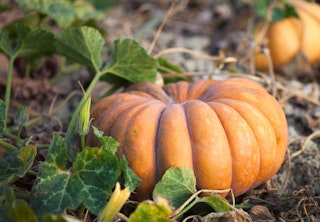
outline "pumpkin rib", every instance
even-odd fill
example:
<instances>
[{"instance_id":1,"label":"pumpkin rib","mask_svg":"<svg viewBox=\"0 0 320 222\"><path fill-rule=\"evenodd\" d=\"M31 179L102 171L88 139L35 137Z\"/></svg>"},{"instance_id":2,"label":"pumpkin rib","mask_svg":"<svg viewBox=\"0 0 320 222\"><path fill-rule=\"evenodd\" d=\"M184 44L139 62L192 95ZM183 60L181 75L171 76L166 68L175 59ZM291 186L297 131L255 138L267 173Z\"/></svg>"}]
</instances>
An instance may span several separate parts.
<instances>
[{"instance_id":1,"label":"pumpkin rib","mask_svg":"<svg viewBox=\"0 0 320 222\"><path fill-rule=\"evenodd\" d=\"M190 100L197 99L201 98L201 97L206 91L209 87L217 83L218 81L219 80L214 80L202 79L189 86L188 95L188 99Z\"/></svg>"},{"instance_id":2,"label":"pumpkin rib","mask_svg":"<svg viewBox=\"0 0 320 222\"><path fill-rule=\"evenodd\" d=\"M273 176L272 171L272 167L275 160L276 152L276 137L274 133L274 130L271 124L264 114L260 112L257 108L248 103L237 100L227 99L218 99L214 102L222 103L229 106L239 113L242 117L249 125L254 134L257 141L259 145L260 164L260 168L259 173L256 179L256 181L252 188L253 188L262 183L267 181Z\"/></svg>"},{"instance_id":3,"label":"pumpkin rib","mask_svg":"<svg viewBox=\"0 0 320 222\"><path fill-rule=\"evenodd\" d=\"M231 188L235 196L239 196L248 190L248 188L253 186L255 182L259 172L260 168L259 146L254 134L251 128L247 122L242 117L238 112L231 107L222 103L213 102L209 102L208 105L216 112L223 127L229 142L230 149L232 158L232 183Z\"/></svg>"},{"instance_id":4,"label":"pumpkin rib","mask_svg":"<svg viewBox=\"0 0 320 222\"><path fill-rule=\"evenodd\" d=\"M134 114L133 114L128 122L128 127L126 127L125 134L122 147L123 154L127 157L128 164L141 179L142 183L137 190L140 194L140 198L144 199L150 197L148 196L152 191L157 180L156 152L155 148L156 142L156 134L158 129L157 125L159 121L161 114L165 108L165 106L157 101L150 101L149 103L144 105ZM141 163L143 163L143 167L141 167ZM145 121L147 118L147 122Z\"/></svg>"},{"instance_id":5,"label":"pumpkin rib","mask_svg":"<svg viewBox=\"0 0 320 222\"><path fill-rule=\"evenodd\" d=\"M186 118L184 109L181 104L169 104L163 112L160 117L158 130L157 134L156 145L157 165L158 171L158 179L160 179L167 169L173 166L180 167L188 168L193 169L192 161L191 144L190 142L188 129L186 123Z\"/></svg>"},{"instance_id":6,"label":"pumpkin rib","mask_svg":"<svg viewBox=\"0 0 320 222\"><path fill-rule=\"evenodd\" d=\"M136 107L127 110L120 115L111 129L110 135L120 143L117 153L118 156L126 155L129 167L137 174L142 181L142 183L137 190L141 197L147 198L146 194L151 192L156 179L156 175L155 166L151 163L155 163L155 154L150 155L151 151L154 150L154 144L150 143L152 133L146 132L141 133L133 128L140 124L140 128L144 130L152 126L156 126L155 122L153 118L157 112L156 108L165 107L161 102L154 100L150 100L146 102L137 104ZM147 116L148 122L144 121ZM151 110L152 111L147 112L144 110ZM146 112L142 116L142 112ZM141 167L141 163L143 163L143 167ZM140 135L133 135L137 133ZM143 141L141 138L143 136ZM142 123L143 127L141 127Z\"/></svg>"},{"instance_id":7,"label":"pumpkin rib","mask_svg":"<svg viewBox=\"0 0 320 222\"><path fill-rule=\"evenodd\" d=\"M97 117L92 116L93 120L91 124L99 129L99 130L104 131L105 134L108 135L110 134L110 130L115 122L123 112L126 112L126 110L130 109L134 106L139 102L139 103L149 101L144 98L134 98L130 100L127 100L125 104L121 101L117 102L119 103L114 103L103 111L98 112L100 115ZM92 128L88 134L92 134L90 137L89 135L88 143L92 145L99 146L100 142L97 137L93 136L93 132Z\"/></svg>"},{"instance_id":8,"label":"pumpkin rib","mask_svg":"<svg viewBox=\"0 0 320 222\"><path fill-rule=\"evenodd\" d=\"M216 113L212 110L208 104L198 100L188 100L183 105L185 109L188 128L192 148L193 166L194 172L197 179L197 187L200 189L226 189L230 188L232 180L231 155L230 150L225 148L229 146L227 138L219 119Z\"/></svg>"},{"instance_id":9,"label":"pumpkin rib","mask_svg":"<svg viewBox=\"0 0 320 222\"><path fill-rule=\"evenodd\" d=\"M276 137L278 153L275 162L273 166L273 174L275 174L280 168L287 149L288 141L288 137L286 121L285 115L280 105L272 96L265 91L244 88L242 87L236 87L235 85L227 86L220 84L219 87L210 87L211 92L212 96L208 99L213 101L218 98L228 98L243 101L248 103L258 108L267 118L273 127ZM222 91L220 88L221 86L223 89Z\"/></svg>"},{"instance_id":10,"label":"pumpkin rib","mask_svg":"<svg viewBox=\"0 0 320 222\"><path fill-rule=\"evenodd\" d=\"M183 102L187 99L190 83L183 81L182 81L175 84L168 84L163 87L164 92L166 92L169 97L172 98L175 103L179 103Z\"/></svg>"},{"instance_id":11,"label":"pumpkin rib","mask_svg":"<svg viewBox=\"0 0 320 222\"><path fill-rule=\"evenodd\" d=\"M118 94L114 94L108 97L106 97L97 102L93 107L90 114L91 116L91 118L95 118L97 115L101 115L101 110L105 110L110 108L110 107L122 102L129 101L136 98L141 98L137 95L128 93L122 93Z\"/></svg>"},{"instance_id":12,"label":"pumpkin rib","mask_svg":"<svg viewBox=\"0 0 320 222\"><path fill-rule=\"evenodd\" d=\"M137 92L141 91L152 96L153 98L161 101L167 104L171 102L172 102L172 100L164 91L160 86L153 84L149 82L142 82L129 86L126 90L126 92Z\"/></svg>"}]
</instances>

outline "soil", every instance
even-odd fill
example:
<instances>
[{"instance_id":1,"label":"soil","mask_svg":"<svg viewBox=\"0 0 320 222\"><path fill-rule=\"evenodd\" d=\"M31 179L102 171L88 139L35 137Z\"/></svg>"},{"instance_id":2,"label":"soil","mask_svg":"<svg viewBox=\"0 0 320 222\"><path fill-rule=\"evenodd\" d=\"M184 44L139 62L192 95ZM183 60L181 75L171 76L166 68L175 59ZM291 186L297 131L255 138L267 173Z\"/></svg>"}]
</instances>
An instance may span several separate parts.
<instances>
[{"instance_id":1,"label":"soil","mask_svg":"<svg viewBox=\"0 0 320 222\"><path fill-rule=\"evenodd\" d=\"M271 73L253 72L247 58L250 54L251 35L248 31L253 18L250 6L244 1L226 1L192 0L188 1L132 0L117 4L108 11L105 18L101 22L101 26L106 32L106 47L110 47L113 40L120 38L134 38L155 56L169 48L186 48L198 53L197 55L178 52L165 55L173 62L180 66L195 79L206 78L223 78L235 76L239 73L248 78L256 80L268 89L270 93L274 93L286 113L289 131L289 145L287 155L282 167L276 175L266 184L237 198L236 202L245 206L239 214L245 214L247 218L256 221L320 221L320 80L320 70L316 65L312 67L306 65L298 58L282 70L275 70L275 81L271 77ZM15 74L12 87L13 95L10 113L10 124L13 121L17 107L21 104L27 105L31 118L40 117L41 124L34 124L28 130L23 132L23 136L28 137L32 136L30 143L37 145L48 144L53 132L65 133L68 122L67 116L75 106L81 95L80 86L76 83L80 81L85 87L92 77L85 70L63 77L63 81L55 80L59 73L59 68L55 57L47 61L44 67L36 71L31 71L30 78L26 79L21 77L25 67L24 61L20 60L15 65ZM4 93L8 60L0 54L0 94ZM201 219L208 221L214 221L219 218L223 221L243 220L240 215L229 214L219 215L211 214ZM206 55L223 55L238 59L236 63L224 64L207 59ZM73 98L64 106L55 111L53 115L47 115L70 95L74 94ZM99 96L99 87L109 87L100 82L94 93L95 98ZM45 157L45 152L39 152L39 161ZM1 26L8 22L0 19ZM21 17L21 12L16 15ZM26 187L31 184L26 183Z\"/></svg>"}]
</instances>

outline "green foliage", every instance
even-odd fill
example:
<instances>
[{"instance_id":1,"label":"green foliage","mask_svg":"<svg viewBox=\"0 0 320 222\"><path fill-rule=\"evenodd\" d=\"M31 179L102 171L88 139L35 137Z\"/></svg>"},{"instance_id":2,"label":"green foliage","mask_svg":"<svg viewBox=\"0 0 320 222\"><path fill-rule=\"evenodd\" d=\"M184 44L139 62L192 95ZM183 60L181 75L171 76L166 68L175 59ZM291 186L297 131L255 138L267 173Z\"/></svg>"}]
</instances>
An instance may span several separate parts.
<instances>
[{"instance_id":1,"label":"green foliage","mask_svg":"<svg viewBox=\"0 0 320 222\"><path fill-rule=\"evenodd\" d=\"M153 193L153 197L154 199L159 195L168 199L169 199L173 207L176 208L180 207L184 202L190 198L195 191L196 180L194 175L193 170L185 168L180 168L172 167L166 171L162 178L155 187Z\"/></svg>"},{"instance_id":2,"label":"green foliage","mask_svg":"<svg viewBox=\"0 0 320 222\"><path fill-rule=\"evenodd\" d=\"M23 212L24 214L22 218L26 218L29 220L24 220L28 222L34 221L35 222L38 220L35 218L35 214L31 211L30 212L30 207L26 205L25 201L16 200L14 194L13 189L8 186L1 186L0 184L0 221L4 222L19 221L18 219L17 221L17 215L21 215Z\"/></svg>"},{"instance_id":3,"label":"green foliage","mask_svg":"<svg viewBox=\"0 0 320 222\"><path fill-rule=\"evenodd\" d=\"M299 17L294 7L290 4L285 1L280 1L277 5L273 6L273 2L272 0L260 0L258 1L253 1L253 5L255 14L256 16L265 20L269 18L265 17L267 16L269 11L271 10L271 22L276 22L289 17L294 17L299 18Z\"/></svg>"},{"instance_id":4,"label":"green foliage","mask_svg":"<svg viewBox=\"0 0 320 222\"><path fill-rule=\"evenodd\" d=\"M94 6L87 1L77 1L77 4L70 0L16 0L20 8L27 13L36 12L42 15L48 16L54 20L60 27L64 28L69 27L78 20L98 19L102 17L102 12L98 11Z\"/></svg>"},{"instance_id":5,"label":"green foliage","mask_svg":"<svg viewBox=\"0 0 320 222\"><path fill-rule=\"evenodd\" d=\"M70 28L63 31L56 36L56 48L58 53L65 56L70 61L78 63L87 67L91 70L98 72L100 68L102 63L101 54L102 48L104 44L104 40L101 35L96 29L88 27L81 27L79 28Z\"/></svg>"},{"instance_id":6,"label":"green foliage","mask_svg":"<svg viewBox=\"0 0 320 222\"><path fill-rule=\"evenodd\" d=\"M7 152L4 155L0 160L0 186L10 184L17 180L19 178L21 178L25 176L25 175L32 165L37 152L35 146L26 146L17 151Z\"/></svg>"},{"instance_id":7,"label":"green foliage","mask_svg":"<svg viewBox=\"0 0 320 222\"><path fill-rule=\"evenodd\" d=\"M168 216L169 218L171 211L171 210L168 205L162 203L158 203L149 201L142 201L138 206L134 213L132 213L129 219L129 222L169 222Z\"/></svg>"},{"instance_id":8,"label":"green foliage","mask_svg":"<svg viewBox=\"0 0 320 222\"><path fill-rule=\"evenodd\" d=\"M181 67L171 62L167 59L163 57L161 57L157 59L157 61L159 65L158 71L163 74L170 74L170 72L179 73L183 74L182 73L183 71ZM185 78L179 77L169 77L169 78L164 76L164 80L165 84L171 83L172 82L176 82L185 80Z\"/></svg>"},{"instance_id":9,"label":"green foliage","mask_svg":"<svg viewBox=\"0 0 320 222\"><path fill-rule=\"evenodd\" d=\"M218 194L214 194L212 195L203 197L199 202L203 202L210 206L211 207L216 211L214 212L226 212L231 210L230 206L227 200L219 195Z\"/></svg>"},{"instance_id":10,"label":"green foliage","mask_svg":"<svg viewBox=\"0 0 320 222\"><path fill-rule=\"evenodd\" d=\"M275 7L272 12L272 16L271 20L272 22L276 22L285 19L283 18L294 17L299 18L299 17L294 7L291 5L287 3L284 3L284 7L280 8L281 7Z\"/></svg>"},{"instance_id":11,"label":"green foliage","mask_svg":"<svg viewBox=\"0 0 320 222\"><path fill-rule=\"evenodd\" d=\"M157 70L157 62L155 59L148 55L144 48L141 47L136 41L128 39L123 39L114 41L114 49L109 62L102 72L106 73L110 73L134 83L144 81L155 82L156 78Z\"/></svg>"},{"instance_id":12,"label":"green foliage","mask_svg":"<svg viewBox=\"0 0 320 222\"><path fill-rule=\"evenodd\" d=\"M0 29L0 49L9 56L20 57L26 57L30 60L31 59L38 58L44 56L49 56L54 54L55 50L53 42L54 35L51 32L38 28L32 30L28 27L22 23L18 22L17 23L13 23L11 27ZM11 38L10 36L14 36L16 38Z\"/></svg>"},{"instance_id":13,"label":"green foliage","mask_svg":"<svg viewBox=\"0 0 320 222\"><path fill-rule=\"evenodd\" d=\"M72 163L72 167L68 168L67 147L62 137L58 136L54 136L49 151L46 161L39 166L38 175L32 190L32 195L31 206L38 214L51 213L63 213L67 209L74 209L82 203L93 213L98 214L105 204L108 196L112 193L112 189L120 175L120 169L116 156L104 148L87 148L78 153L76 160Z\"/></svg>"}]
</instances>

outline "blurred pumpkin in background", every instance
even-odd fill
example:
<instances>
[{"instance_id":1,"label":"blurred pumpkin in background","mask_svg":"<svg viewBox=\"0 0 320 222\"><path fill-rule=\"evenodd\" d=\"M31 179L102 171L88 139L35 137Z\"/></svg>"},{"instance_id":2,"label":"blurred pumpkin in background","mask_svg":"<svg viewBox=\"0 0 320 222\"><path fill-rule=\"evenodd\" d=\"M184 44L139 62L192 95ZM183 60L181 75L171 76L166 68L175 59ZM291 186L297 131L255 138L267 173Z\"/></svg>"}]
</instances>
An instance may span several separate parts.
<instances>
[{"instance_id":1,"label":"blurred pumpkin in background","mask_svg":"<svg viewBox=\"0 0 320 222\"><path fill-rule=\"evenodd\" d=\"M300 54L303 56L305 62L309 65L313 65L320 61L320 5L302 0L287 0L285 6L293 7L298 16L290 16L270 24L263 39L256 39L257 43L260 44L266 41L266 47L269 48L273 65L275 69L281 68L291 62L294 58ZM268 61L265 54L260 52L257 48L255 58L254 56L255 65L257 70L268 70Z\"/></svg>"}]
</instances>

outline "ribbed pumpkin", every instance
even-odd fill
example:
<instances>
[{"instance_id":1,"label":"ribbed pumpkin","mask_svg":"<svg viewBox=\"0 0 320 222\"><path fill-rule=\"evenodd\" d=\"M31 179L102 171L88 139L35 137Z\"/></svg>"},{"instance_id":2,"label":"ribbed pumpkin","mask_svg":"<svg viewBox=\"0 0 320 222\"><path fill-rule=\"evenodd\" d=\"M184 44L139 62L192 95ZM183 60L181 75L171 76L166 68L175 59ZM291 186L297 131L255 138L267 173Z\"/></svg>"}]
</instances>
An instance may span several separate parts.
<instances>
[{"instance_id":1,"label":"ribbed pumpkin","mask_svg":"<svg viewBox=\"0 0 320 222\"><path fill-rule=\"evenodd\" d=\"M118 156L125 155L131 168L142 179L142 183L136 190L138 199L144 199L149 197L157 181L159 181L166 170L171 167L182 167L194 169L198 189L233 189L233 193L237 196L269 180L279 169L283 161L287 146L287 124L283 110L276 100L260 85L248 79L232 78L224 81L202 80L194 83L182 82L167 84L162 88L154 84L145 82L133 85L125 92L112 95L101 100L92 108L93 125L118 140L121 144L118 151ZM88 144L95 146L99 144L94 135L90 134L87 139Z\"/></svg>"},{"instance_id":2,"label":"ribbed pumpkin","mask_svg":"<svg viewBox=\"0 0 320 222\"><path fill-rule=\"evenodd\" d=\"M268 46L274 67L279 68L288 64L297 54L302 53L305 57L306 61L311 65L320 61L320 7L318 4L301 0L287 0L294 7L298 14L299 18L290 17L271 24L267 32L265 37L268 41ZM255 57L256 68L260 70L264 70L268 68L267 60L263 54L257 54Z\"/></svg>"}]
</instances>

